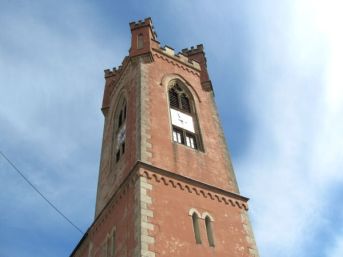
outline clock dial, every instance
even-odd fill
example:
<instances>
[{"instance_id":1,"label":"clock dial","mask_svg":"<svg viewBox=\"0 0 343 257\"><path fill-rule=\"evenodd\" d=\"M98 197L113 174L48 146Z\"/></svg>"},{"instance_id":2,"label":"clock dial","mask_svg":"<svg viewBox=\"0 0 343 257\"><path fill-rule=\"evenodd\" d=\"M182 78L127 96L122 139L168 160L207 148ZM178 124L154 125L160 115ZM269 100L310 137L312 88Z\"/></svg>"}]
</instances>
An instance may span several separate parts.
<instances>
[{"instance_id":1,"label":"clock dial","mask_svg":"<svg viewBox=\"0 0 343 257\"><path fill-rule=\"evenodd\" d=\"M174 109L171 109L172 126L173 125L174 125L191 132L194 133L195 133L194 127L193 118L192 116L179 111Z\"/></svg>"}]
</instances>

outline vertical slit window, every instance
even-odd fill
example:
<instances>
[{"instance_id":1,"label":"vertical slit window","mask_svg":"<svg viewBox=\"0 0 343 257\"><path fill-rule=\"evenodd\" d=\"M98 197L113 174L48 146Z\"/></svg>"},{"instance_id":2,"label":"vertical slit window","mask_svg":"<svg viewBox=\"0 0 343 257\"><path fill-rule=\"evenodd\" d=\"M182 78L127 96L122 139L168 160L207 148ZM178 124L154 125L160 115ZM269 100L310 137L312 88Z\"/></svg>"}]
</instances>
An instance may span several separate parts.
<instances>
[{"instance_id":1,"label":"vertical slit window","mask_svg":"<svg viewBox=\"0 0 343 257\"><path fill-rule=\"evenodd\" d=\"M107 238L106 249L106 255L107 257L111 257L110 254L111 254L110 249L111 251L110 246L110 237Z\"/></svg>"},{"instance_id":2,"label":"vertical slit window","mask_svg":"<svg viewBox=\"0 0 343 257\"><path fill-rule=\"evenodd\" d=\"M144 45L143 34L139 34L137 37L137 49L142 49Z\"/></svg>"},{"instance_id":3,"label":"vertical slit window","mask_svg":"<svg viewBox=\"0 0 343 257\"><path fill-rule=\"evenodd\" d=\"M213 247L215 246L214 241L213 232L212 223L211 219L207 216L206 215L205 222L207 235L209 246Z\"/></svg>"},{"instance_id":4,"label":"vertical slit window","mask_svg":"<svg viewBox=\"0 0 343 257\"><path fill-rule=\"evenodd\" d=\"M116 154L116 162L118 162L120 158L120 150L118 150Z\"/></svg>"},{"instance_id":5,"label":"vertical slit window","mask_svg":"<svg viewBox=\"0 0 343 257\"><path fill-rule=\"evenodd\" d=\"M122 143L121 148L122 154L126 153L125 152L125 143L126 142Z\"/></svg>"},{"instance_id":6,"label":"vertical slit window","mask_svg":"<svg viewBox=\"0 0 343 257\"><path fill-rule=\"evenodd\" d=\"M201 240L199 225L199 219L198 215L194 212L192 215L193 228L195 237L195 240L197 244L201 244L202 243Z\"/></svg>"},{"instance_id":7,"label":"vertical slit window","mask_svg":"<svg viewBox=\"0 0 343 257\"><path fill-rule=\"evenodd\" d=\"M112 257L115 256L115 249L116 251L115 244L115 235L116 237L115 231L112 232L111 241L111 255Z\"/></svg>"}]
</instances>

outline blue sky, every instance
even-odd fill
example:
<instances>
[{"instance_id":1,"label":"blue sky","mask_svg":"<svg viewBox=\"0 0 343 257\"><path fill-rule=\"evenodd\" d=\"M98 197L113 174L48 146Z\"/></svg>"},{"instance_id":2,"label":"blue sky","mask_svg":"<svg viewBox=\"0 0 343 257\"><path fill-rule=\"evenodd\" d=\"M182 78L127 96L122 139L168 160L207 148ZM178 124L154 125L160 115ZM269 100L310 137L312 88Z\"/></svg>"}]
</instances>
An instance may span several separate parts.
<instances>
[{"instance_id":1,"label":"blue sky","mask_svg":"<svg viewBox=\"0 0 343 257\"><path fill-rule=\"evenodd\" d=\"M129 22L151 16L160 42L174 47L177 51L201 43L205 46L209 71L215 90L217 103L242 195L250 197L250 214L260 255L265 257L312 256L324 257L343 256L343 208L340 202L343 195L343 120L343 82L342 75L343 59L342 2L333 0L237 1L232 0L212 1L128 1L121 3L109 1L11 1L1 0L0 8L0 148L49 199L82 229L86 230L93 220L103 121L100 110L104 83L103 70L119 65L128 52L130 40ZM0 257L68 256L82 236L49 207L11 168L4 160L0 158Z\"/></svg>"}]
</instances>

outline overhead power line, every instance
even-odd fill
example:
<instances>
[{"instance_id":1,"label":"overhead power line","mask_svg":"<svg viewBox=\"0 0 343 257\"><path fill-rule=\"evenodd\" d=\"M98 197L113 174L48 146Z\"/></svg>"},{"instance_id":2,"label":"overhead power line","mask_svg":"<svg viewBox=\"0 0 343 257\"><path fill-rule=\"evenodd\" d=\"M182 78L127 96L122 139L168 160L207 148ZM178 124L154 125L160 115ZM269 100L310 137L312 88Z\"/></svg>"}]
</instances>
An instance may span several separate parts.
<instances>
[{"instance_id":1,"label":"overhead power line","mask_svg":"<svg viewBox=\"0 0 343 257\"><path fill-rule=\"evenodd\" d=\"M17 173L30 185L32 189L38 193L56 212L61 216L70 224L77 230L82 234L84 234L84 232L77 226L65 215L49 200L47 198L44 194L39 191L36 186L33 185L30 181L16 166L12 161L10 161L8 157L0 150L0 153L4 159L8 162Z\"/></svg>"}]
</instances>

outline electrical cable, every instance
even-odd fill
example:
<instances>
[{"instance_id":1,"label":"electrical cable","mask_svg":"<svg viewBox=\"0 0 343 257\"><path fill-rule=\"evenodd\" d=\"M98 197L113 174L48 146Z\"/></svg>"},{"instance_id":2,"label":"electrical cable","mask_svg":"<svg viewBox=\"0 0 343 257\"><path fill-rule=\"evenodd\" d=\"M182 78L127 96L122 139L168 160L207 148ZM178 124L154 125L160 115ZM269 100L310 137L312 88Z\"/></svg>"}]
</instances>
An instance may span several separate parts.
<instances>
[{"instance_id":1,"label":"electrical cable","mask_svg":"<svg viewBox=\"0 0 343 257\"><path fill-rule=\"evenodd\" d=\"M70 224L77 230L82 234L84 234L84 232L77 226L67 217L50 201L37 189L23 173L18 169L14 163L10 161L8 157L0 150L0 153L2 156L12 167L34 190L59 214Z\"/></svg>"}]
</instances>

